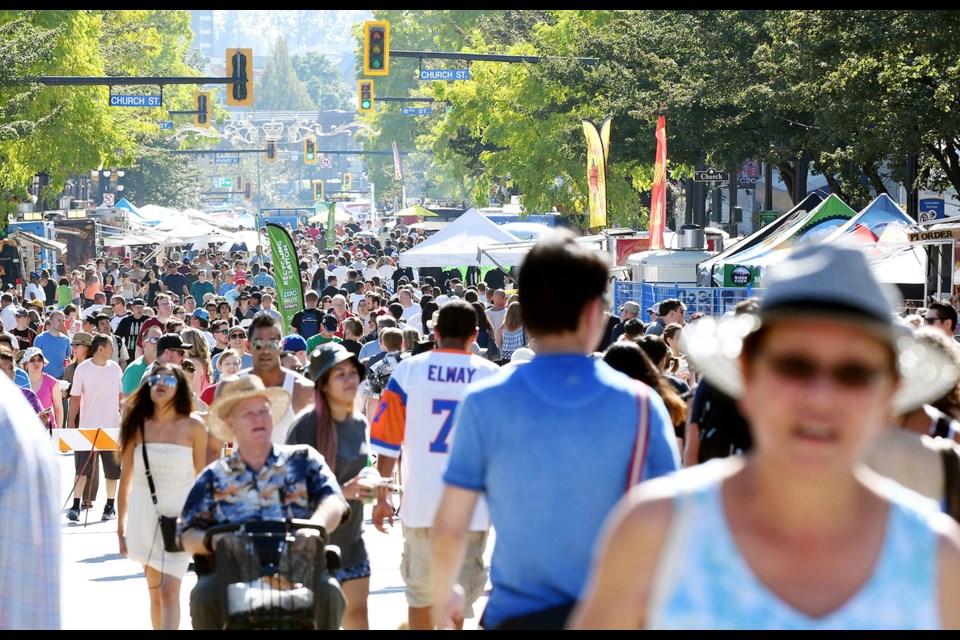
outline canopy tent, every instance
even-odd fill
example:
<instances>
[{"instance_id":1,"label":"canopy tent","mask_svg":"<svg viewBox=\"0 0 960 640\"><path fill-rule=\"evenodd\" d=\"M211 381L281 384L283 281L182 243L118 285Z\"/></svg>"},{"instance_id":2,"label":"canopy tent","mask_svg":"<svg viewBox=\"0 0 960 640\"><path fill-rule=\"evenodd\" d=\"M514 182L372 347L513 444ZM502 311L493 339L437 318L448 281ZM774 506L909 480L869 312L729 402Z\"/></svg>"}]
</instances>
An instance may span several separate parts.
<instances>
[{"instance_id":1,"label":"canopy tent","mask_svg":"<svg viewBox=\"0 0 960 640\"><path fill-rule=\"evenodd\" d=\"M762 227L719 253L697 265L697 281L699 286L712 286L712 269L715 264L725 262L734 255L753 247L777 234L786 226L807 215L807 213L821 203L823 199L819 194L812 192L799 203L775 220Z\"/></svg>"},{"instance_id":2,"label":"canopy tent","mask_svg":"<svg viewBox=\"0 0 960 640\"><path fill-rule=\"evenodd\" d=\"M480 266L478 258L478 248L489 244L519 242L517 237L484 217L478 210L471 208L452 221L444 228L415 247L400 254L400 267L439 267Z\"/></svg>"},{"instance_id":3,"label":"canopy tent","mask_svg":"<svg viewBox=\"0 0 960 640\"><path fill-rule=\"evenodd\" d=\"M477 263L481 266L488 266L492 265L504 268L519 266L527 254L536 243L535 239L516 242L488 244L477 248ZM608 259L609 255L604 248L607 240L605 235L595 235L578 237L576 241L589 247L602 254Z\"/></svg>"},{"instance_id":4,"label":"canopy tent","mask_svg":"<svg viewBox=\"0 0 960 640\"><path fill-rule=\"evenodd\" d=\"M413 205L398 212L394 215L401 217L408 217L412 216L421 217L437 217L439 215L419 205Z\"/></svg>"},{"instance_id":5,"label":"canopy tent","mask_svg":"<svg viewBox=\"0 0 960 640\"><path fill-rule=\"evenodd\" d=\"M133 214L136 218L143 219L143 217L137 208L125 198L121 198L114 206L116 208L122 208L127 210Z\"/></svg>"},{"instance_id":6,"label":"canopy tent","mask_svg":"<svg viewBox=\"0 0 960 640\"><path fill-rule=\"evenodd\" d=\"M149 204L138 208L137 214L143 219L146 224L156 225L165 220L178 217L180 213L178 209Z\"/></svg>"},{"instance_id":7,"label":"canopy tent","mask_svg":"<svg viewBox=\"0 0 960 640\"><path fill-rule=\"evenodd\" d=\"M733 286L732 275L733 271L749 270L756 275L762 268L779 261L796 245L802 242L821 242L858 214L834 194L831 194L817 206L783 225L778 232L746 249L739 251L722 261L716 261L712 266L712 281L719 286Z\"/></svg>"}]
</instances>

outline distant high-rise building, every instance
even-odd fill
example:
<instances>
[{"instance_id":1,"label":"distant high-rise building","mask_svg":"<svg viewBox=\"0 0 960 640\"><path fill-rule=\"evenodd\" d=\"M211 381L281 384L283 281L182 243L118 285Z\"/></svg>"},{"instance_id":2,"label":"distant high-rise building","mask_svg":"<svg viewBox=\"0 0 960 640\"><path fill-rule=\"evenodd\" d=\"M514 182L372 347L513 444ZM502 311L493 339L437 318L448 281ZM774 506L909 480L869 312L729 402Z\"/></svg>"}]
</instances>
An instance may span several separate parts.
<instances>
[{"instance_id":1,"label":"distant high-rise building","mask_svg":"<svg viewBox=\"0 0 960 640\"><path fill-rule=\"evenodd\" d=\"M214 49L214 10L191 10L191 27L194 34L194 39L193 48L200 51L204 57L211 59L223 57L223 52L217 53Z\"/></svg>"}]
</instances>

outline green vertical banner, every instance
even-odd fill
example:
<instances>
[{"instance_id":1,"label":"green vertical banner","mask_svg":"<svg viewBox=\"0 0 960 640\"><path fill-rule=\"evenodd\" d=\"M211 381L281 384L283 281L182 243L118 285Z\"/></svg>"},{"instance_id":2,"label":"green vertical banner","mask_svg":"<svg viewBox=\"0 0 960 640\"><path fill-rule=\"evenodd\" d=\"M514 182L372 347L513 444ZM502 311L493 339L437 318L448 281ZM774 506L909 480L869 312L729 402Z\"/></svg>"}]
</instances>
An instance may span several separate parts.
<instances>
[{"instance_id":1,"label":"green vertical banner","mask_svg":"<svg viewBox=\"0 0 960 640\"><path fill-rule=\"evenodd\" d=\"M277 308L283 320L283 332L286 336L290 331L292 317L299 311L304 308L303 293L303 287L297 252L294 244L287 230L282 226L268 221L265 225L269 241L276 284Z\"/></svg>"},{"instance_id":2,"label":"green vertical banner","mask_svg":"<svg viewBox=\"0 0 960 640\"><path fill-rule=\"evenodd\" d=\"M331 201L328 206L328 217L326 230L327 244L327 248L332 248L336 242L335 219L336 203L335 201Z\"/></svg>"}]
</instances>

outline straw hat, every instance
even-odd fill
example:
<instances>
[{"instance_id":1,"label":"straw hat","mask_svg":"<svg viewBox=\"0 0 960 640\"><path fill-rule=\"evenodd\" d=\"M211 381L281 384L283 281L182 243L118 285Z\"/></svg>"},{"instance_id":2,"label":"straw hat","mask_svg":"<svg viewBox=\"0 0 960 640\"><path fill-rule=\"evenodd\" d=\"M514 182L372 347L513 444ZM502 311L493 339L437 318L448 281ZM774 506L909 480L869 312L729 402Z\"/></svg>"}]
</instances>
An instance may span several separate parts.
<instances>
[{"instance_id":1,"label":"straw hat","mask_svg":"<svg viewBox=\"0 0 960 640\"><path fill-rule=\"evenodd\" d=\"M216 389L213 402L210 407L207 418L210 432L223 440L232 441L236 438L224 420L237 403L255 397L265 397L270 405L273 424L277 424L283 417L291 403L291 395L280 387L266 387L261 379L256 374L242 374L222 378Z\"/></svg>"},{"instance_id":2,"label":"straw hat","mask_svg":"<svg viewBox=\"0 0 960 640\"><path fill-rule=\"evenodd\" d=\"M709 381L731 397L739 397L744 389L739 359L744 342L749 335L783 318L803 318L847 324L874 335L885 341L895 353L900 376L900 387L893 400L894 410L899 413L939 399L957 384L958 370L948 353L922 343L912 336L912 330L895 321L894 315L900 296L895 287L877 281L863 252L855 247L836 244L813 244L799 247L781 262L771 265L766 276L766 295L761 299L758 313L720 318L703 317L687 325L681 335L681 349Z\"/></svg>"}]
</instances>

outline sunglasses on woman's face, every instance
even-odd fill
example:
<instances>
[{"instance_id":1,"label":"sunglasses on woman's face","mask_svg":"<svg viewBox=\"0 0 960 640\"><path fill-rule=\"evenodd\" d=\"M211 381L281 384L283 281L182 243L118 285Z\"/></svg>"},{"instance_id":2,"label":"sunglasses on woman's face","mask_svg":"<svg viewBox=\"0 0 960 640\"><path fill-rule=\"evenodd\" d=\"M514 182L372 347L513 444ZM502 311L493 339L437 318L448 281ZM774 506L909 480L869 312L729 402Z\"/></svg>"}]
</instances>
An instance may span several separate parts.
<instances>
[{"instance_id":1,"label":"sunglasses on woman's face","mask_svg":"<svg viewBox=\"0 0 960 640\"><path fill-rule=\"evenodd\" d=\"M172 374L154 374L148 378L148 384L151 386L156 386L159 384L169 387L175 387L178 381L176 376Z\"/></svg>"}]
</instances>

